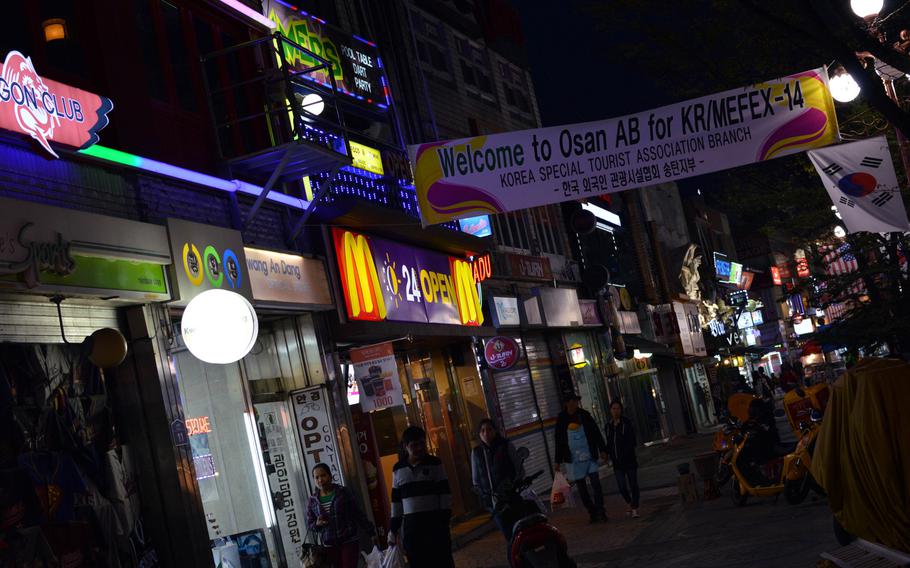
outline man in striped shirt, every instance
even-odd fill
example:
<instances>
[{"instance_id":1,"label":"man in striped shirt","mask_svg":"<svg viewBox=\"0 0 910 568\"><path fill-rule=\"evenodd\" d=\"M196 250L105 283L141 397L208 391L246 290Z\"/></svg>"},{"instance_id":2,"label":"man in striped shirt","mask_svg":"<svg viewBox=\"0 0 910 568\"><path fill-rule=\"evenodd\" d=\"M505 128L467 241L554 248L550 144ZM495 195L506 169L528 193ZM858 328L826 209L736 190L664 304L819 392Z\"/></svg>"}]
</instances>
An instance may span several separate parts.
<instances>
[{"instance_id":1,"label":"man in striped shirt","mask_svg":"<svg viewBox=\"0 0 910 568\"><path fill-rule=\"evenodd\" d=\"M412 568L454 568L449 527L451 512L451 494L447 476L442 463L438 458L427 453L425 432L420 427L410 426L403 432L399 454L399 462L393 467L390 544L400 542Z\"/></svg>"}]
</instances>

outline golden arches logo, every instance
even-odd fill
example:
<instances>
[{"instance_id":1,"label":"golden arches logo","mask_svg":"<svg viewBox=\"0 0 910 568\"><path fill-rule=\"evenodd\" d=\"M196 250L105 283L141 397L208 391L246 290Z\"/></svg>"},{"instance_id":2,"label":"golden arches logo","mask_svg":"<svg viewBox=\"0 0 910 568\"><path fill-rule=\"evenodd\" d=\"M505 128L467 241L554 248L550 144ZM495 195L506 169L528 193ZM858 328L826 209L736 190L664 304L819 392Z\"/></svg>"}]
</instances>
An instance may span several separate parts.
<instances>
[{"instance_id":1,"label":"golden arches logo","mask_svg":"<svg viewBox=\"0 0 910 568\"><path fill-rule=\"evenodd\" d=\"M345 231L342 240L342 258L338 259L343 264L344 274L344 283L347 293L351 318L359 318L375 314L380 319L385 319L387 312L380 285L380 281L368 239L364 236Z\"/></svg>"},{"instance_id":2,"label":"golden arches logo","mask_svg":"<svg viewBox=\"0 0 910 568\"><path fill-rule=\"evenodd\" d=\"M453 259L452 268L459 314L462 325L481 325L484 320L476 283L473 274L473 269L470 262L462 260Z\"/></svg>"}]
</instances>

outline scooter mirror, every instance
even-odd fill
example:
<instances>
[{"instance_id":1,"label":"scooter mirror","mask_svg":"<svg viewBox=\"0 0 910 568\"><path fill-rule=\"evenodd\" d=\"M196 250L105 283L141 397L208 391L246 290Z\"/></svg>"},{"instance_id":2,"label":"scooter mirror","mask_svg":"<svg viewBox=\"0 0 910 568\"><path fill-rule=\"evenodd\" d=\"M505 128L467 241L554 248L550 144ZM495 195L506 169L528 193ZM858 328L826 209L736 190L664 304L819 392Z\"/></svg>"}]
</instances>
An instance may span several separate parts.
<instances>
[{"instance_id":1,"label":"scooter mirror","mask_svg":"<svg viewBox=\"0 0 910 568\"><path fill-rule=\"evenodd\" d=\"M529 456L530 452L527 447L519 447L516 452L518 459L522 462L526 460Z\"/></svg>"}]
</instances>

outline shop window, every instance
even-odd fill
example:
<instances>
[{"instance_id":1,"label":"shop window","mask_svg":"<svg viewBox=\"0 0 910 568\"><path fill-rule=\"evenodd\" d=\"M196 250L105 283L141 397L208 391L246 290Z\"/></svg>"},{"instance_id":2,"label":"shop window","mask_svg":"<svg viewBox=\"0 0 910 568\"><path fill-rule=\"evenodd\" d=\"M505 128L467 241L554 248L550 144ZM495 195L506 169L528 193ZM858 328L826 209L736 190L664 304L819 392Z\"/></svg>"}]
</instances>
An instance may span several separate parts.
<instances>
[{"instance_id":1,"label":"shop window","mask_svg":"<svg viewBox=\"0 0 910 568\"><path fill-rule=\"evenodd\" d=\"M476 80L473 68L466 61L462 59L460 62L463 81L467 84L473 86L477 86L477 80Z\"/></svg>"}]
</instances>

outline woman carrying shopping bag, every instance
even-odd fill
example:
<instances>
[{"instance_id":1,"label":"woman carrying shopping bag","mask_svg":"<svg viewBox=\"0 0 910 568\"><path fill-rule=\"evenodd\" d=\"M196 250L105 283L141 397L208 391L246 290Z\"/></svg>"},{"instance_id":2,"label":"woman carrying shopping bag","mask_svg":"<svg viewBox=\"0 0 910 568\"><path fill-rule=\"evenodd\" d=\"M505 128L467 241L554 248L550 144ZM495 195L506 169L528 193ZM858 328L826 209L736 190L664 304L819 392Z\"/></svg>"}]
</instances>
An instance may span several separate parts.
<instances>
[{"instance_id":1,"label":"woman carrying shopping bag","mask_svg":"<svg viewBox=\"0 0 910 568\"><path fill-rule=\"evenodd\" d=\"M598 457L606 457L606 446L600 431L591 414L579 407L580 395L571 394L565 404L565 409L558 415L555 432L556 452L555 458L557 471L564 472L569 481L576 484L581 499L588 511L591 523L606 521L607 517L604 507L603 492L598 473ZM587 482L591 484L593 492L593 500L588 491Z\"/></svg>"},{"instance_id":2,"label":"woman carrying shopping bag","mask_svg":"<svg viewBox=\"0 0 910 568\"><path fill-rule=\"evenodd\" d=\"M313 566L330 566L334 568L357 568L360 550L359 531L362 527L372 533L375 529L360 507L355 496L349 489L333 482L330 467L321 462L313 468L313 476L317 488L307 501L306 514L306 524L309 531L317 536L318 542L322 546L323 560L312 560Z\"/></svg>"}]
</instances>

